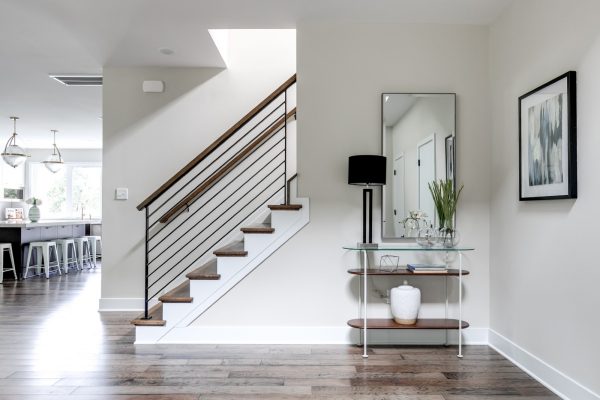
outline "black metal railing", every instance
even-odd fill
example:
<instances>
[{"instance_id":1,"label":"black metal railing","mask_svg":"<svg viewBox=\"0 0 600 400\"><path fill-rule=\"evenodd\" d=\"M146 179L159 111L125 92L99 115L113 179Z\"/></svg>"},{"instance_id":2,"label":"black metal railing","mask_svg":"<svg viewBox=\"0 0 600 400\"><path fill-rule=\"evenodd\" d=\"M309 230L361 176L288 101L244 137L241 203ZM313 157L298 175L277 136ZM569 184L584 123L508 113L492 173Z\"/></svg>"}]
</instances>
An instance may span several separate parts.
<instances>
[{"instance_id":1,"label":"black metal railing","mask_svg":"<svg viewBox=\"0 0 600 400\"><path fill-rule=\"evenodd\" d=\"M295 108L291 107L288 92L294 88L296 80L295 74L192 161L137 207L145 212L145 299L144 318L149 319L149 302L175 283L197 263L208 256L215 247L234 237L242 225L257 217L268 203L278 201L289 204L290 198L290 183L297 175L288 178L288 124L291 118L295 118Z\"/></svg>"}]
</instances>

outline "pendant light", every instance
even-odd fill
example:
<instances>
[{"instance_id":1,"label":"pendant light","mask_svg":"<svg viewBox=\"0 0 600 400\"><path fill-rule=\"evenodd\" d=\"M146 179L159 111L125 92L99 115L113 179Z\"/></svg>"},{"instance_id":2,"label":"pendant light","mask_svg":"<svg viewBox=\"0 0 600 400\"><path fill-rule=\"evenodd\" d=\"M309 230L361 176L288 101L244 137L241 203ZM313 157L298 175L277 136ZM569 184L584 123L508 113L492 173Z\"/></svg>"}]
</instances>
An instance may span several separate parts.
<instances>
[{"instance_id":1,"label":"pendant light","mask_svg":"<svg viewBox=\"0 0 600 400\"><path fill-rule=\"evenodd\" d=\"M43 163L50 172L55 173L59 171L64 163L60 151L57 146L55 139L57 130L50 130L53 134L53 152Z\"/></svg>"},{"instance_id":2,"label":"pendant light","mask_svg":"<svg viewBox=\"0 0 600 400\"><path fill-rule=\"evenodd\" d=\"M16 123L19 118L13 116L9 118L13 120L14 128L13 133L7 142L4 150L1 154L4 161L9 165L14 168L22 164L29 156L24 149L17 145L16 140L17 133L16 132Z\"/></svg>"}]
</instances>

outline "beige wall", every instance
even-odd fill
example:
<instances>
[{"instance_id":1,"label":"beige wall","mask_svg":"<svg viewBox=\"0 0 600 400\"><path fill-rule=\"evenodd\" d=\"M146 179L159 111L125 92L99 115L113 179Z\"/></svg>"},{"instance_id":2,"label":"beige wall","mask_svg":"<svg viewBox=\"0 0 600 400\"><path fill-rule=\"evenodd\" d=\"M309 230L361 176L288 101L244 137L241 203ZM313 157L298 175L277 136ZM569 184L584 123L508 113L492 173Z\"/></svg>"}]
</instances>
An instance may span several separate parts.
<instances>
[{"instance_id":1,"label":"beige wall","mask_svg":"<svg viewBox=\"0 0 600 400\"><path fill-rule=\"evenodd\" d=\"M527 0L515 2L491 27L491 67L493 131L491 233L491 328L498 333L554 368L599 393L600 346L598 342L600 293L597 286L600 279L596 238L600 187L598 178L600 138L600 119L598 94L600 90L600 1ZM517 97L569 70L576 70L578 75L578 167L579 199L573 200L518 202L518 128Z\"/></svg>"},{"instance_id":2,"label":"beige wall","mask_svg":"<svg viewBox=\"0 0 600 400\"><path fill-rule=\"evenodd\" d=\"M489 129L487 28L474 26L323 24L301 24L298 28L298 166L300 195L311 199L311 223L300 232L198 320L198 324L214 326L253 326L346 327L346 322L357 315L356 282L345 271L359 262L356 255L343 250L342 245L359 242L361 235L361 188L347 185L347 157L354 154L378 154L381 148L380 99L381 92L456 92L458 112L458 179L466 185L458 216L458 228L462 231L465 243L476 246L477 251L467 257L467 264L473 272L465 284L465 318L476 327L488 327L489 193L490 138ZM435 304L443 293L442 280L414 280L425 294L424 315L443 315L443 310ZM379 240L380 230L379 190L375 190L375 240ZM389 306L380 299L373 307L374 315L389 316ZM376 280L375 286L384 292L387 286L401 284L398 280Z\"/></svg>"},{"instance_id":3,"label":"beige wall","mask_svg":"<svg viewBox=\"0 0 600 400\"><path fill-rule=\"evenodd\" d=\"M142 309L144 292L144 214L136 210L136 206L158 187L167 180L295 72L295 32L278 30L268 31L232 31L230 35L229 64L226 70L207 68L121 68L105 67L104 72L103 101L104 142L103 205L103 243L105 249L103 263L101 309ZM161 80L165 82L165 92L161 94L142 94L142 80ZM114 190L118 187L129 188L129 201L114 201Z\"/></svg>"}]
</instances>

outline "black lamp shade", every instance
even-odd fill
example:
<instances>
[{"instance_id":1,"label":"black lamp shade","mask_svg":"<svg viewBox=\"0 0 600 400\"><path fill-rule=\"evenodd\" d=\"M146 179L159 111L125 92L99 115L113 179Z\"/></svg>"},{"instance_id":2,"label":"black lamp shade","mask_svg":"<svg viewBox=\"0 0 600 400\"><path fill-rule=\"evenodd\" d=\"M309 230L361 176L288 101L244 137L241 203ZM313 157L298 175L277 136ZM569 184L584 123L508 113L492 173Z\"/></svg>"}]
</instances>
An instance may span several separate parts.
<instances>
[{"instance_id":1,"label":"black lamp shade","mask_svg":"<svg viewBox=\"0 0 600 400\"><path fill-rule=\"evenodd\" d=\"M357 155L349 157L348 178L348 184L367 186L378 186L386 184L386 157L377 155Z\"/></svg>"}]
</instances>

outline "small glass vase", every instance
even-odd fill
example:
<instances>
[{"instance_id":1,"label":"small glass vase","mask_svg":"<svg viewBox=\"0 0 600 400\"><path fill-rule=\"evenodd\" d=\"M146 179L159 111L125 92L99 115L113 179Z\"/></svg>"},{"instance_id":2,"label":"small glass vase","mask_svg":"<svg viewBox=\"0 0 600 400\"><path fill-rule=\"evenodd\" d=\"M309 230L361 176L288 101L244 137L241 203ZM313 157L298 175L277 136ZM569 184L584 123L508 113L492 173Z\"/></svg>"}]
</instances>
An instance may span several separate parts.
<instances>
[{"instance_id":1,"label":"small glass vase","mask_svg":"<svg viewBox=\"0 0 600 400\"><path fill-rule=\"evenodd\" d=\"M442 227L438 231L438 242L442 247L447 248L454 248L459 244L460 240L460 234L458 230L451 228Z\"/></svg>"},{"instance_id":2,"label":"small glass vase","mask_svg":"<svg viewBox=\"0 0 600 400\"><path fill-rule=\"evenodd\" d=\"M438 235L436 231L433 227L426 227L419 230L418 235L416 239L417 244L422 247L427 248L433 247L438 241Z\"/></svg>"}]
</instances>

